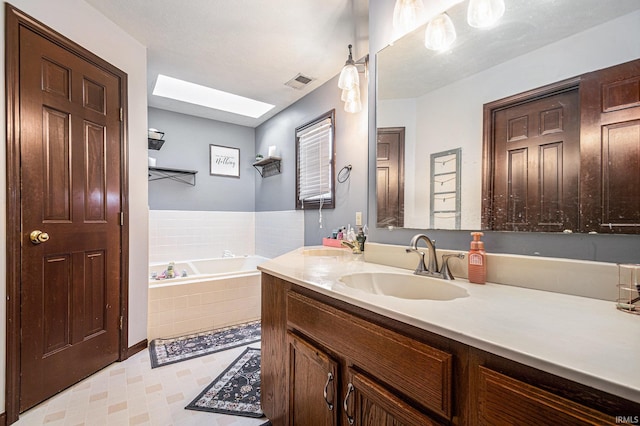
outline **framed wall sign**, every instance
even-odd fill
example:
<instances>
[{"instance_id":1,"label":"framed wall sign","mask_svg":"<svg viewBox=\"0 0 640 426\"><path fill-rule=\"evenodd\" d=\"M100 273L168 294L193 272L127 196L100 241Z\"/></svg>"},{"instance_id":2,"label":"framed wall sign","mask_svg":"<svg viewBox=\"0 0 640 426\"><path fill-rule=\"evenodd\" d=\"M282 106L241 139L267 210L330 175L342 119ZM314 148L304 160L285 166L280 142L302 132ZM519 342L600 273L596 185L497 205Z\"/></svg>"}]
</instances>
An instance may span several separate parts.
<instances>
[{"instance_id":1,"label":"framed wall sign","mask_svg":"<svg viewBox=\"0 0 640 426\"><path fill-rule=\"evenodd\" d=\"M210 175L236 177L240 177L240 150L241 149L210 144Z\"/></svg>"}]
</instances>

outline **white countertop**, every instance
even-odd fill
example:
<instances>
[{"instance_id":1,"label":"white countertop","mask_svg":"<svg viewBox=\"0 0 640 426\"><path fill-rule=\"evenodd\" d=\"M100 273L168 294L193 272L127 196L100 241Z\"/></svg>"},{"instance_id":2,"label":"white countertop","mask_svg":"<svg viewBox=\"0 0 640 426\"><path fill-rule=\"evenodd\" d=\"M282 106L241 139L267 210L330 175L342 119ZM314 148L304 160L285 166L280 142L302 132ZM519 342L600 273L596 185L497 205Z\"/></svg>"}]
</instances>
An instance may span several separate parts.
<instances>
[{"instance_id":1,"label":"white countertop","mask_svg":"<svg viewBox=\"0 0 640 426\"><path fill-rule=\"evenodd\" d=\"M472 284L462 278L451 282L467 290L469 296L446 301L426 300L410 300L370 293L350 288L338 280L343 275L362 272L391 272L411 275L411 271L363 261L362 255L328 256L303 255L303 250L314 248L304 247L263 263L258 267L262 271L334 298L477 348L606 392L640 403L640 316L618 311L613 302L549 292L489 283L482 285Z\"/></svg>"}]
</instances>

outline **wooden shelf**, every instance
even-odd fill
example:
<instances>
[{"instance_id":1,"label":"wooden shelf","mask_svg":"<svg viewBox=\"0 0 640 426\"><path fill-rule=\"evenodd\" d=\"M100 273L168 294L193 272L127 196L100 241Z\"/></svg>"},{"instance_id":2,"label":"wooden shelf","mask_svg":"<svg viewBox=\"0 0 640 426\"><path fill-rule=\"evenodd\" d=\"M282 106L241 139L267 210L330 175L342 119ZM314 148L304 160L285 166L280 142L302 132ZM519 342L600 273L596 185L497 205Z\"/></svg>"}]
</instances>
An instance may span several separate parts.
<instances>
[{"instance_id":1,"label":"wooden shelf","mask_svg":"<svg viewBox=\"0 0 640 426\"><path fill-rule=\"evenodd\" d=\"M157 180L168 179L193 186L195 186L196 182L196 174L199 172L195 170L188 170L171 168L161 167L148 167L149 173L149 181L153 181Z\"/></svg>"},{"instance_id":2,"label":"wooden shelf","mask_svg":"<svg viewBox=\"0 0 640 426\"><path fill-rule=\"evenodd\" d=\"M271 156L273 157L268 157L253 163L253 167L258 171L263 178L266 177L281 173L281 157Z\"/></svg>"}]
</instances>

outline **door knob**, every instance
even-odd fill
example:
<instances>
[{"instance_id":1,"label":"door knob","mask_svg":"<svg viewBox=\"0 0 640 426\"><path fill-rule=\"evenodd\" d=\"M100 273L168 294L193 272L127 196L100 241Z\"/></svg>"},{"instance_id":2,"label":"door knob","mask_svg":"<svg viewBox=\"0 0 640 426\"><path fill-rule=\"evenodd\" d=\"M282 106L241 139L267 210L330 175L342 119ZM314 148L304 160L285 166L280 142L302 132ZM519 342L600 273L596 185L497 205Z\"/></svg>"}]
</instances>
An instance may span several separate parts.
<instances>
[{"instance_id":1,"label":"door knob","mask_svg":"<svg viewBox=\"0 0 640 426\"><path fill-rule=\"evenodd\" d=\"M49 235L45 232L43 232L39 230L35 230L30 233L30 239L33 244L39 244L45 242L49 240Z\"/></svg>"}]
</instances>

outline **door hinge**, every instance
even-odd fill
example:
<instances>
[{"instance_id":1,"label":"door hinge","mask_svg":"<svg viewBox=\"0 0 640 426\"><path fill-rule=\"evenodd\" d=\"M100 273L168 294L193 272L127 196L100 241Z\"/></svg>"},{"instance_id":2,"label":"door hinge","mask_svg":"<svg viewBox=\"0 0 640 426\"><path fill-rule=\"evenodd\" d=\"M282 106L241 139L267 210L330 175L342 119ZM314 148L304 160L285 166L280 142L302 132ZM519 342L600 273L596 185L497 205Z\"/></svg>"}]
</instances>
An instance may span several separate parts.
<instances>
[{"instance_id":1,"label":"door hinge","mask_svg":"<svg viewBox=\"0 0 640 426\"><path fill-rule=\"evenodd\" d=\"M123 328L124 317L122 316L120 316L119 321L119 329L122 330Z\"/></svg>"},{"instance_id":2,"label":"door hinge","mask_svg":"<svg viewBox=\"0 0 640 426\"><path fill-rule=\"evenodd\" d=\"M124 212L120 212L120 226L124 226Z\"/></svg>"},{"instance_id":3,"label":"door hinge","mask_svg":"<svg viewBox=\"0 0 640 426\"><path fill-rule=\"evenodd\" d=\"M123 121L124 117L124 113L123 108L120 108L119 113L119 117L121 122Z\"/></svg>"}]
</instances>

